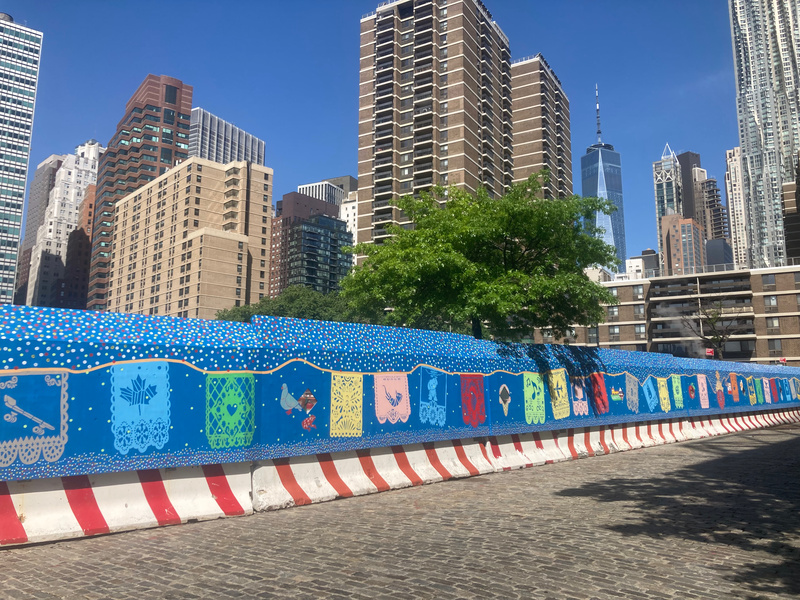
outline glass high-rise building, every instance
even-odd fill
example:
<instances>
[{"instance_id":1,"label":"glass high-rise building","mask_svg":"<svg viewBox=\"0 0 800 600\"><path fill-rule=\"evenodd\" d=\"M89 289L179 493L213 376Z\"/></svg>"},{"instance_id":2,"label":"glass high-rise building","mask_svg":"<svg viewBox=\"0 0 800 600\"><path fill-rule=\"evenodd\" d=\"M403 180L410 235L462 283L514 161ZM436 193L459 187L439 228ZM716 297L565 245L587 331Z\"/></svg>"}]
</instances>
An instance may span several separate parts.
<instances>
[{"instance_id":1,"label":"glass high-rise building","mask_svg":"<svg viewBox=\"0 0 800 600\"><path fill-rule=\"evenodd\" d=\"M28 166L42 43L42 33L14 22L12 16L0 12L0 42L3 47L3 59L0 63L0 83L3 91L0 102L0 137L3 143L3 151L0 155L0 303L11 303L14 293L26 181Z\"/></svg>"},{"instance_id":2,"label":"glass high-rise building","mask_svg":"<svg viewBox=\"0 0 800 600\"><path fill-rule=\"evenodd\" d=\"M800 6L797 0L729 0L729 5L736 78L736 96L745 210L745 219L733 221L734 228L747 227L748 235L734 229L733 239L748 239L748 258L754 267L780 266L785 260L785 245L781 197L782 185L795 180L795 158L800 147Z\"/></svg>"},{"instance_id":3,"label":"glass high-rise building","mask_svg":"<svg viewBox=\"0 0 800 600\"><path fill-rule=\"evenodd\" d=\"M599 113L599 99L597 105L597 143L588 147L585 155L581 157L582 194L585 197L595 197L609 200L616 207L616 211L610 215L596 213L596 225L604 230L602 237L605 242L616 247L617 256L619 263L619 271L624 272L627 257L625 235L624 212L620 154L616 152L613 145L602 142Z\"/></svg>"}]
</instances>

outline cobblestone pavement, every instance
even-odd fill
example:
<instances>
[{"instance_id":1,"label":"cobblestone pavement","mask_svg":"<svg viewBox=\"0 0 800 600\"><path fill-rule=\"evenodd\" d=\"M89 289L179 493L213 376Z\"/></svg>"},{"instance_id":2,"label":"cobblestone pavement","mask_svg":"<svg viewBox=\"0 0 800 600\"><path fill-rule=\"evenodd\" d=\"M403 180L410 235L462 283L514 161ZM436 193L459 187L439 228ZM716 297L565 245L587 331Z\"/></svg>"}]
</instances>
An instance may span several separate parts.
<instances>
[{"instance_id":1,"label":"cobblestone pavement","mask_svg":"<svg viewBox=\"0 0 800 600\"><path fill-rule=\"evenodd\" d=\"M344 598L783 598L800 596L800 426L784 427L509 472L238 518L0 551L0 596L20 600L30 598Z\"/></svg>"}]
</instances>

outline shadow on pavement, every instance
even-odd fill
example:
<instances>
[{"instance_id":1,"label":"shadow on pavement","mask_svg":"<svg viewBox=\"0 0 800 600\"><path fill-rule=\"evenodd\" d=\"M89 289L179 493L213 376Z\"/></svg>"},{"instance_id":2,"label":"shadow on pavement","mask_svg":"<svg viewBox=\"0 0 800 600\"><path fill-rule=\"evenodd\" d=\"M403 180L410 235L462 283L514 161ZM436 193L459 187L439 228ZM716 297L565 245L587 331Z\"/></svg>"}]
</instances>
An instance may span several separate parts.
<instances>
[{"instance_id":1,"label":"shadow on pavement","mask_svg":"<svg viewBox=\"0 0 800 600\"><path fill-rule=\"evenodd\" d=\"M693 451L708 454L714 457L652 478L616 478L561 491L560 495L570 497L591 497L601 502L633 502L629 523L609 526L609 529L626 536L670 537L769 553L775 561L728 566L734 572L725 576L755 593L764 592L800 596L800 428L796 427L703 440L686 447ZM719 549L709 546L709 554L724 555ZM782 441L772 442L779 435ZM786 441L786 435L794 436Z\"/></svg>"}]
</instances>

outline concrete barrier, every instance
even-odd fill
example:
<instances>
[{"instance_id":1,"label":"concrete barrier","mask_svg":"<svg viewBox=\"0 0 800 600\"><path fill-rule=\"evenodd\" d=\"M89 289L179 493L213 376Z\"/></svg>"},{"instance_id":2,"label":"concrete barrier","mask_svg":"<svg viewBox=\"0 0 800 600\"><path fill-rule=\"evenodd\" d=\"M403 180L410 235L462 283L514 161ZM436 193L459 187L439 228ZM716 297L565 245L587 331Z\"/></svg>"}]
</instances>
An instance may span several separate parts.
<instances>
[{"instance_id":1,"label":"concrete barrier","mask_svg":"<svg viewBox=\"0 0 800 600\"><path fill-rule=\"evenodd\" d=\"M0 482L0 545L31 543L65 539L233 516L252 514L250 466L245 463L74 476L20 481Z\"/></svg>"}]
</instances>

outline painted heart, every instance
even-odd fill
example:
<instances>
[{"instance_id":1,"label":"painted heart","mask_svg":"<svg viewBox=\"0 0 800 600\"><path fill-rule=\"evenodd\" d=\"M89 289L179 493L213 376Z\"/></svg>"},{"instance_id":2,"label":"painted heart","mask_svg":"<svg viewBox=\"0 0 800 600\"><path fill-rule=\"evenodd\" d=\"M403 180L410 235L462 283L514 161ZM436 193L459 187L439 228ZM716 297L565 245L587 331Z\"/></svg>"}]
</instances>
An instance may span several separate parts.
<instances>
[{"instance_id":1,"label":"painted heart","mask_svg":"<svg viewBox=\"0 0 800 600\"><path fill-rule=\"evenodd\" d=\"M237 412L238 408L238 404L228 404L226 407L228 412L230 416L232 416Z\"/></svg>"}]
</instances>

